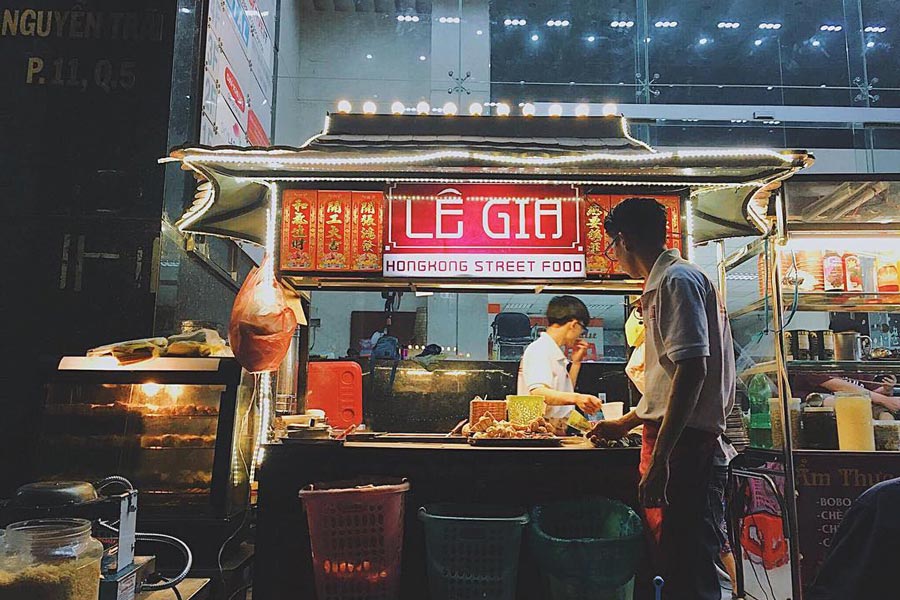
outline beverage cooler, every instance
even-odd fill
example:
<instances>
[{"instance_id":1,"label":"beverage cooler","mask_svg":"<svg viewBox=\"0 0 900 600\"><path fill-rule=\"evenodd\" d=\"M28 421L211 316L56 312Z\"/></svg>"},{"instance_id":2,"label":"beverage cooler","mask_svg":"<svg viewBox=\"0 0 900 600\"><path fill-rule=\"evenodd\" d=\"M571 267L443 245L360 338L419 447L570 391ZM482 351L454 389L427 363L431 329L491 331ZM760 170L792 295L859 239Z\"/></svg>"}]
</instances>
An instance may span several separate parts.
<instances>
[{"instance_id":1,"label":"beverage cooler","mask_svg":"<svg viewBox=\"0 0 900 600\"><path fill-rule=\"evenodd\" d=\"M204 555L214 561L219 545L240 525L249 506L251 466L259 424L253 401L253 380L232 358L156 358L128 365L119 365L112 357L63 357L54 371L48 375L36 442L29 452L32 480L71 480L96 481L113 474L124 476L139 490L139 530L175 533L190 545L202 564Z\"/></svg>"}]
</instances>

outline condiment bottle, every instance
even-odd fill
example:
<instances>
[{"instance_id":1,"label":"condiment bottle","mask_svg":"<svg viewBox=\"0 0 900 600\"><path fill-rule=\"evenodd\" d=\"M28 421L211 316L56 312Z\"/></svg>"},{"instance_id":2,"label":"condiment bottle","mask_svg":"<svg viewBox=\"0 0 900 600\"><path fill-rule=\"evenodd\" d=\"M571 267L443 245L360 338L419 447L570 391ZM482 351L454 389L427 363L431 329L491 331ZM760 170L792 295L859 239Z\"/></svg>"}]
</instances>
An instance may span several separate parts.
<instances>
[{"instance_id":1,"label":"condiment bottle","mask_svg":"<svg viewBox=\"0 0 900 600\"><path fill-rule=\"evenodd\" d=\"M876 269L877 291L883 293L893 293L900 292L900 275L898 275L898 269L894 261L882 260L880 256L876 263Z\"/></svg>"},{"instance_id":2,"label":"condiment bottle","mask_svg":"<svg viewBox=\"0 0 900 600\"><path fill-rule=\"evenodd\" d=\"M862 265L858 255L851 252L846 252L843 256L843 263L845 279L845 289L849 292L863 292L863 284Z\"/></svg>"},{"instance_id":3,"label":"condiment bottle","mask_svg":"<svg viewBox=\"0 0 900 600\"><path fill-rule=\"evenodd\" d=\"M824 291L843 291L845 288L845 278L843 261L840 255L832 249L827 249L824 254L822 259L823 269Z\"/></svg>"}]
</instances>

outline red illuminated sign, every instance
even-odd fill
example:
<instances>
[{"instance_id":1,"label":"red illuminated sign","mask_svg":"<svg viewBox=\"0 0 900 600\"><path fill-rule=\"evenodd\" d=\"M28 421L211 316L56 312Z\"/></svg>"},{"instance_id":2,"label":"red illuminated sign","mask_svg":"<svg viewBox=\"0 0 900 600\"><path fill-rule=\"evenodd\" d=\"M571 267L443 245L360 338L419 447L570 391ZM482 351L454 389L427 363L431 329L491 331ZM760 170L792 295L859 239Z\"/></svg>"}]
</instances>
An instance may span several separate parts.
<instances>
[{"instance_id":1,"label":"red illuminated sign","mask_svg":"<svg viewBox=\"0 0 900 600\"><path fill-rule=\"evenodd\" d=\"M383 273L385 277L576 278L585 276L581 206L576 190L566 186L538 185L398 185L390 191L388 225L383 261Z\"/></svg>"}]
</instances>

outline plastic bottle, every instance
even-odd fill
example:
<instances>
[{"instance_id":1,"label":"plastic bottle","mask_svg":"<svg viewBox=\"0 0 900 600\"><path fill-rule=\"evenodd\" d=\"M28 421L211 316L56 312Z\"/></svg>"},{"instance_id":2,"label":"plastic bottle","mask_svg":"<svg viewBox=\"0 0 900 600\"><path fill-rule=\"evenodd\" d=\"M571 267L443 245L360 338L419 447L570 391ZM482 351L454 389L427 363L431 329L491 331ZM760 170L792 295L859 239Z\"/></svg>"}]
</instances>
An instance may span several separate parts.
<instances>
[{"instance_id":1,"label":"plastic bottle","mask_svg":"<svg viewBox=\"0 0 900 600\"><path fill-rule=\"evenodd\" d=\"M846 252L843 256L843 260L845 279L845 290L851 292L862 292L864 288L862 272L863 274L862 264L858 255L851 252Z\"/></svg>"},{"instance_id":2,"label":"plastic bottle","mask_svg":"<svg viewBox=\"0 0 900 600\"><path fill-rule=\"evenodd\" d=\"M881 293L893 293L900 292L900 277L893 254L889 252L879 253L876 259L876 273L877 291Z\"/></svg>"},{"instance_id":3,"label":"plastic bottle","mask_svg":"<svg viewBox=\"0 0 900 600\"><path fill-rule=\"evenodd\" d=\"M750 438L751 446L759 448L772 448L772 441L771 421L769 410L769 401L773 396L773 387L769 378L759 372L751 378L747 388L750 405Z\"/></svg>"},{"instance_id":4,"label":"plastic bottle","mask_svg":"<svg viewBox=\"0 0 900 600\"><path fill-rule=\"evenodd\" d=\"M825 291L843 291L845 287L845 282L844 265L840 254L832 249L827 249L823 256L823 278Z\"/></svg>"}]
</instances>

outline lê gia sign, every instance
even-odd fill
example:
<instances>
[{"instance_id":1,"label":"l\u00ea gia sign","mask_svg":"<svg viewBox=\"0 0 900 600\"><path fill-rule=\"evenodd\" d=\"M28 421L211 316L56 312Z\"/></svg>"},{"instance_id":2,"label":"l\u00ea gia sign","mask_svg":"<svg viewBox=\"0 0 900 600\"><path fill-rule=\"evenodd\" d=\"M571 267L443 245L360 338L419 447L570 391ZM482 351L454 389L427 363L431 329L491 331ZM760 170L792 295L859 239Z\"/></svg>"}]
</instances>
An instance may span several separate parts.
<instances>
[{"instance_id":1,"label":"l\u00ea gia sign","mask_svg":"<svg viewBox=\"0 0 900 600\"><path fill-rule=\"evenodd\" d=\"M383 258L383 277L443 278L450 277L540 279L585 278L585 268L581 201L575 188L562 185L429 184L425 185L398 185L391 189L388 202L387 228Z\"/></svg>"}]
</instances>

